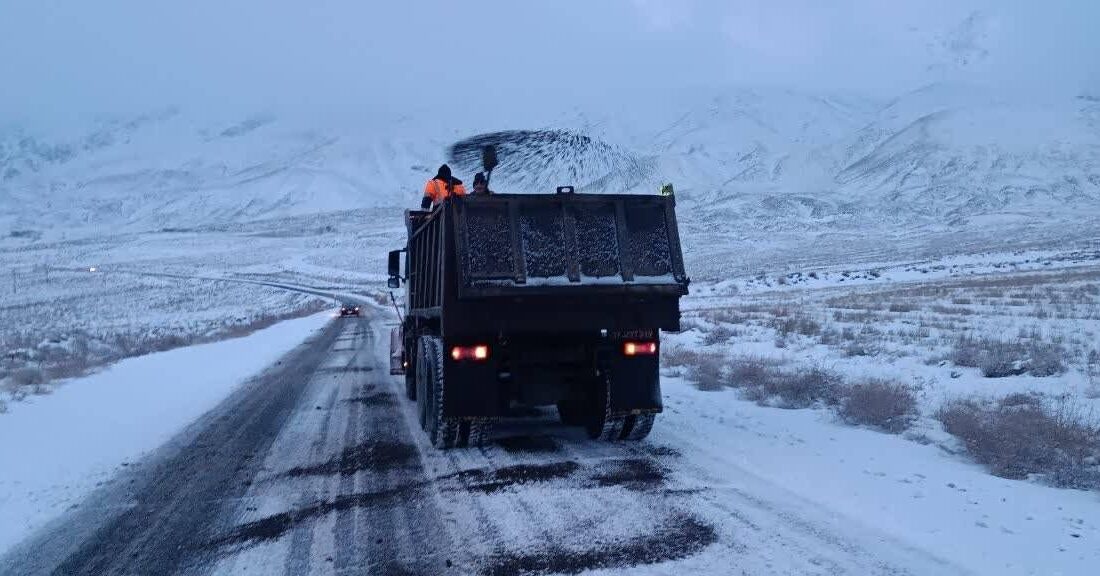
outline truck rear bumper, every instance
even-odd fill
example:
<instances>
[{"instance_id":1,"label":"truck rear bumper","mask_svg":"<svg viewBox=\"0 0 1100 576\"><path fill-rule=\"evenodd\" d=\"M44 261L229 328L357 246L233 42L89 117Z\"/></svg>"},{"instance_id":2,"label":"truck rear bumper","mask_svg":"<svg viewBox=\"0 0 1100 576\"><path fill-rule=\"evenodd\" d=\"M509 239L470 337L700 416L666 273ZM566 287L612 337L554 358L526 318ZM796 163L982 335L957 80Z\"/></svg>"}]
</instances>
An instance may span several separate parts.
<instances>
[{"instance_id":1,"label":"truck rear bumper","mask_svg":"<svg viewBox=\"0 0 1100 576\"><path fill-rule=\"evenodd\" d=\"M556 345L536 342L514 343L510 346L489 346L489 357L481 360L452 358L453 344L447 345L444 360L446 387L443 400L443 412L446 417L469 418L492 418L506 415L512 402L535 406L550 405L568 399L592 398L603 387L607 388L609 412L616 415L659 412L663 409L660 386L658 354L628 357L621 353L621 343L593 339L586 344Z\"/></svg>"}]
</instances>

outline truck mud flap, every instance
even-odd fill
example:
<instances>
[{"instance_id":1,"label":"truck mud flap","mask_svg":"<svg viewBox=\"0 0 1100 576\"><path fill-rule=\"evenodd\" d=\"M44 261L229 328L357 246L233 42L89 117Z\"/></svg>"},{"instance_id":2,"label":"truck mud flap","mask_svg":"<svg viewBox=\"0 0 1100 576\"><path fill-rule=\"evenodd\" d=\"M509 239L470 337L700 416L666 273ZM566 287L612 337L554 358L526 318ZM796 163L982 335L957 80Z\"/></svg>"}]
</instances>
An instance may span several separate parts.
<instances>
[{"instance_id":1,"label":"truck mud flap","mask_svg":"<svg viewBox=\"0 0 1100 576\"><path fill-rule=\"evenodd\" d=\"M656 355L646 357L617 357L606 360L604 364L609 371L610 413L615 414L626 414L638 412L659 412L663 410L659 374L659 361Z\"/></svg>"},{"instance_id":2,"label":"truck mud flap","mask_svg":"<svg viewBox=\"0 0 1100 576\"><path fill-rule=\"evenodd\" d=\"M405 356L402 327L399 325L391 329L390 338L390 353L389 357L390 371L390 375L404 375L406 371Z\"/></svg>"},{"instance_id":3,"label":"truck mud flap","mask_svg":"<svg viewBox=\"0 0 1100 576\"><path fill-rule=\"evenodd\" d=\"M501 385L498 378L498 365L492 358L483 362L455 361L448 356L444 358L446 378L443 412L445 417L474 418L492 418L500 415L500 407Z\"/></svg>"}]
</instances>

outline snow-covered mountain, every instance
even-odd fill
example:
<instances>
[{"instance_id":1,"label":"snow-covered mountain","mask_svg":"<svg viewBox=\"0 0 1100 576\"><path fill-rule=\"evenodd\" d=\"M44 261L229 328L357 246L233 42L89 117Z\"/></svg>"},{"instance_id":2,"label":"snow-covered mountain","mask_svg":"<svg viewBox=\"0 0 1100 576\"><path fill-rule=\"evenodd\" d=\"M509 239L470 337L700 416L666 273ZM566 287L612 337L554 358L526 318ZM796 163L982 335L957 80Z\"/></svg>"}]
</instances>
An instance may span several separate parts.
<instances>
[{"instance_id":1,"label":"snow-covered mountain","mask_svg":"<svg viewBox=\"0 0 1100 576\"><path fill-rule=\"evenodd\" d=\"M386 139L350 141L338 134L321 133L282 122L272 116L258 115L227 124L198 124L179 111L171 110L132 121L106 124L85 137L61 142L45 142L18 132L7 133L0 142L0 209L4 222L12 228L85 230L91 233L122 229L131 231L225 223L316 213L401 202L392 198L396 190L386 187L413 169L407 159L430 156L431 143Z\"/></svg>"},{"instance_id":2,"label":"snow-covered mountain","mask_svg":"<svg viewBox=\"0 0 1100 576\"><path fill-rule=\"evenodd\" d=\"M1100 135L1094 117L1096 103L1083 99L1052 105L1008 102L977 92L932 86L876 107L823 99L796 107L789 101L766 99L763 107L742 101L709 109L707 119L691 116L663 154L671 178L693 182L708 204L726 204L742 215L769 215L780 221L802 213L801 224L811 224L864 215L903 225L940 223L962 225L969 219L994 215L1053 219L1100 207ZM772 103L796 119L766 117Z\"/></svg>"},{"instance_id":3,"label":"snow-covered mountain","mask_svg":"<svg viewBox=\"0 0 1100 576\"><path fill-rule=\"evenodd\" d=\"M613 106L565 110L528 125L397 115L387 122L351 121L334 129L264 114L218 122L197 122L184 110L168 110L121 122L104 123L85 134L67 139L45 139L13 129L0 135L0 229L48 234L64 229L67 237L225 224L382 206L410 206L452 142L491 129L558 128L589 136L609 145L585 151L633 155L646 172L627 179L600 158L564 157L547 173L592 191L653 190L663 181L675 182L687 230L711 230L719 241L777 231L789 234L857 234L871 238L884 229L891 233L995 233L1004 225L1051 231L1080 229L1100 215L1100 102L1087 97L1052 103L1022 101L976 89L933 85L886 102L807 94L781 89L732 89L713 94L619 102ZM497 191L528 191L551 182L504 170L493 176Z\"/></svg>"}]
</instances>

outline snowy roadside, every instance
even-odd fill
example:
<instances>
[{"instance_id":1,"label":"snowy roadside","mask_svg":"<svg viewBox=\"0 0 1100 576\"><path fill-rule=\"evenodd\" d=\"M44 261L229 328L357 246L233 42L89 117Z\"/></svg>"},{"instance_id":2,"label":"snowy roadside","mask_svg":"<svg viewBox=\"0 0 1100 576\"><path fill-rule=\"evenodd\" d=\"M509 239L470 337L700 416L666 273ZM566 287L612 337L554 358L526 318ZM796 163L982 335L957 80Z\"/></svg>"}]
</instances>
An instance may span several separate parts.
<instances>
[{"instance_id":1,"label":"snowy roadside","mask_svg":"<svg viewBox=\"0 0 1100 576\"><path fill-rule=\"evenodd\" d=\"M1100 500L1095 492L1052 486L1096 487L1098 444L1093 410L1099 405L1100 353L1095 336L1100 320L1100 273L1094 265L1041 272L1014 270L916 282L909 278L874 278L856 287L850 280L813 278L792 289L790 278L779 290L720 295L704 286L686 304L684 333L667 335L663 360L666 411L652 438L679 451L726 496L716 499L717 506L743 492L766 494L830 525L864 526L946 563L984 574L1088 574L1100 563ZM946 407L980 407L962 415L979 417L980 428L969 431L942 414ZM851 391L877 382L898 393L855 402ZM1045 433L1052 422L1068 436Z\"/></svg>"},{"instance_id":2,"label":"snowy roadside","mask_svg":"<svg viewBox=\"0 0 1100 576\"><path fill-rule=\"evenodd\" d=\"M11 403L30 395L46 394L68 379L82 377L125 358L241 336L283 320L310 315L332 305L315 296L252 284L217 283L204 280L146 277L129 274L100 274L103 284L91 274L62 276L55 271L50 284L37 284L0 304L0 414Z\"/></svg>"},{"instance_id":3,"label":"snowy roadside","mask_svg":"<svg viewBox=\"0 0 1100 576\"><path fill-rule=\"evenodd\" d=\"M106 482L119 470L162 444L232 392L240 383L278 359L331 319L331 313L325 312L299 319L283 322L241 338L172 350L124 360L101 372L72 381L50 395L31 397L28 401L12 404L0 422L0 530L0 553L71 506L96 487Z\"/></svg>"},{"instance_id":4,"label":"snowy roadside","mask_svg":"<svg viewBox=\"0 0 1100 576\"><path fill-rule=\"evenodd\" d=\"M655 427L650 441L676 449L690 466L681 472L699 477L716 493L710 515L722 516L723 500L735 501L740 493L752 493L789 508L787 516L816 517L820 523L856 535L865 527L889 536L906 547L980 574L1090 574L1100 562L1100 499L1090 492L1060 489L990 476L979 466L944 453L935 446L917 444L898 436L842 425L827 410L777 410L740 399L737 390L704 392L678 378L664 377L666 411ZM868 541L867 549L889 548L880 542ZM778 510L773 519L784 519L784 510Z\"/></svg>"}]
</instances>

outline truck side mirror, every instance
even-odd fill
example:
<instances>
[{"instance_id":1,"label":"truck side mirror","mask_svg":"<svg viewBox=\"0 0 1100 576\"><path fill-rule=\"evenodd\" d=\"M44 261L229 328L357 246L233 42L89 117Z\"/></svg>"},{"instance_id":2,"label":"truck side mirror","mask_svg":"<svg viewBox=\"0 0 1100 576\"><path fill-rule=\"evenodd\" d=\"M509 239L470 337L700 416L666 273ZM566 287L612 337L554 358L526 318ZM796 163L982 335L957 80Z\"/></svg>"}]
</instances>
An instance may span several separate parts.
<instances>
[{"instance_id":1,"label":"truck side mirror","mask_svg":"<svg viewBox=\"0 0 1100 576\"><path fill-rule=\"evenodd\" d=\"M482 163L484 171L491 172L498 164L498 160L495 146L489 145L482 148Z\"/></svg>"},{"instance_id":2,"label":"truck side mirror","mask_svg":"<svg viewBox=\"0 0 1100 576\"><path fill-rule=\"evenodd\" d=\"M401 270L400 254L402 250L394 250L389 252L388 257L388 271L389 279L387 285L391 288L397 288L400 286Z\"/></svg>"}]
</instances>

